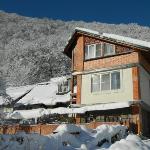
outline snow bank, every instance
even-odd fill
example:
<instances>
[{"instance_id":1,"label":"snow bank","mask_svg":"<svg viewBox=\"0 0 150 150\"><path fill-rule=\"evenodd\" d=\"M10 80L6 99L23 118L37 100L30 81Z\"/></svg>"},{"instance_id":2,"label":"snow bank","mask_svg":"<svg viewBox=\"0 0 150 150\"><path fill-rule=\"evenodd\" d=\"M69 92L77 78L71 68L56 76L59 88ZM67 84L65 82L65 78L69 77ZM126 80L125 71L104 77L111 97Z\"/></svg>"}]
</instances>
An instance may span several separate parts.
<instances>
[{"instance_id":1,"label":"snow bank","mask_svg":"<svg viewBox=\"0 0 150 150\"><path fill-rule=\"evenodd\" d=\"M0 149L7 150L17 150L15 149L23 150L30 149L30 150L34 149L39 150L79 150L110 150L149 150L150 148L148 145L144 144L138 136L134 135L129 135L126 139L122 139L119 141L112 144L110 139L115 135L117 134L119 137L119 133L121 135L117 140L122 137L124 137L125 126L119 126L121 125L115 126L103 125L98 127L94 130L90 129L88 129L84 126L79 126L71 124L66 124L68 125L61 125L56 129L57 133L44 136L37 134L31 133L33 134L25 134L24 132L18 133L14 135L0 135ZM71 134L69 133L74 133L72 132L79 132L79 134ZM98 146L98 142L99 143L103 144ZM102 139L106 139L105 141ZM107 142L109 141L110 143Z\"/></svg>"},{"instance_id":2,"label":"snow bank","mask_svg":"<svg viewBox=\"0 0 150 150\"><path fill-rule=\"evenodd\" d=\"M73 133L77 133L81 132L81 130L80 126L79 126L72 124L62 124L64 125L59 125L54 132L62 132Z\"/></svg>"},{"instance_id":3,"label":"snow bank","mask_svg":"<svg viewBox=\"0 0 150 150\"><path fill-rule=\"evenodd\" d=\"M142 141L138 136L134 135L128 135L126 139L123 139L117 142L112 145L111 146L109 149L110 150L150 150L150 147L142 142Z\"/></svg>"},{"instance_id":4,"label":"snow bank","mask_svg":"<svg viewBox=\"0 0 150 150\"><path fill-rule=\"evenodd\" d=\"M112 139L115 135L117 140L124 138L126 135L126 129L128 129L124 126L118 125L111 125L113 126L107 125L101 125L96 128L97 133L93 136L96 137L91 141L88 143L88 147L91 148L95 145L96 145L103 140L105 140L109 142L110 144L112 143Z\"/></svg>"}]
</instances>

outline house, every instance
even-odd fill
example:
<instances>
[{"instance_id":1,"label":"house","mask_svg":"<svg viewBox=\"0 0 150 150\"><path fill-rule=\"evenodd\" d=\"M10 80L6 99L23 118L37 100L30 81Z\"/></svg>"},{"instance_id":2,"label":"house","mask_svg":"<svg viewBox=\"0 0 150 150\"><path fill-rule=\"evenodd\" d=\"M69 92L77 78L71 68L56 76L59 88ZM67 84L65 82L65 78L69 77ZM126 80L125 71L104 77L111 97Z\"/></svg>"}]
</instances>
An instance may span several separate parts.
<instances>
[{"instance_id":1,"label":"house","mask_svg":"<svg viewBox=\"0 0 150 150\"><path fill-rule=\"evenodd\" d=\"M63 107L67 107L70 103L70 77L68 76L63 76L61 77L51 78L51 80L49 82L45 82L39 83L33 86L32 90L18 101L15 105L15 109L19 110L23 110L41 108L45 108L45 109L49 108L53 108L62 106Z\"/></svg>"},{"instance_id":2,"label":"house","mask_svg":"<svg viewBox=\"0 0 150 150\"><path fill-rule=\"evenodd\" d=\"M37 118L41 123L45 123L54 121L56 115L65 115L69 113L67 112L71 112L66 108L70 105L70 76L61 76L63 77L50 78L52 79L48 82L44 82L33 85L30 85L18 87L10 87L7 89L7 93L13 98L17 99L14 104L14 111L10 113L7 114L5 118L12 121L17 120L14 122L17 122L21 120L35 120L36 124L37 122ZM46 120L43 119L47 118L46 119Z\"/></svg>"},{"instance_id":3,"label":"house","mask_svg":"<svg viewBox=\"0 0 150 150\"><path fill-rule=\"evenodd\" d=\"M150 121L148 117L150 116L150 42L135 39L118 35L105 33L101 34L99 32L83 28L79 28L77 27L68 42L65 48L63 53L69 57L72 61L71 96L71 104L73 108L77 107L78 110L84 109L83 113L78 113L76 117L76 122L88 122L92 121L109 122L120 122L129 125L129 130L136 133L145 135L150 137ZM75 82L77 85L77 92L74 91L74 86Z\"/></svg>"}]
</instances>

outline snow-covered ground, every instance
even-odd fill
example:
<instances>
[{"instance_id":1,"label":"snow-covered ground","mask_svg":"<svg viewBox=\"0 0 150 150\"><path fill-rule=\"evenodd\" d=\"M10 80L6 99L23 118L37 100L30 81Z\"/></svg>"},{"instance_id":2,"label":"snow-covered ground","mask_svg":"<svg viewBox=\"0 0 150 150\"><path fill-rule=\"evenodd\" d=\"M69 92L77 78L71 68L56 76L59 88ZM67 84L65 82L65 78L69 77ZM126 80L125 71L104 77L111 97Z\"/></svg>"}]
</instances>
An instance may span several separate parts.
<instances>
[{"instance_id":1,"label":"snow-covered ground","mask_svg":"<svg viewBox=\"0 0 150 150\"><path fill-rule=\"evenodd\" d=\"M65 125L61 125L55 130L55 134L52 134L45 136L40 135L35 133L27 134L21 132L14 135L0 135L0 150L17 150L15 149L22 150L150 150L150 145L149 147L150 142L148 140L143 142L138 136L134 135L128 135L126 138L126 127L118 125L114 126L104 125L99 126L95 129L89 129L84 126L79 126L71 124L63 124ZM119 140L113 144L112 143L117 140Z\"/></svg>"}]
</instances>

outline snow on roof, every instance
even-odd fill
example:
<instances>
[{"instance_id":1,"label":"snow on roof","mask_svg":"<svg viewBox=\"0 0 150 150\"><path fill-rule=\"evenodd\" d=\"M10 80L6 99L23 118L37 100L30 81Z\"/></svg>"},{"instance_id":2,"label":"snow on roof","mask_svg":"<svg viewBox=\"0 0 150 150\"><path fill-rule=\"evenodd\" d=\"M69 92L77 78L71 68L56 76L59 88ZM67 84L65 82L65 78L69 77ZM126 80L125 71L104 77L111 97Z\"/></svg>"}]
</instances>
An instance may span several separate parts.
<instances>
[{"instance_id":1,"label":"snow on roof","mask_svg":"<svg viewBox=\"0 0 150 150\"><path fill-rule=\"evenodd\" d=\"M6 89L6 93L13 99L15 100L16 99L23 95L32 89L35 85L27 85L27 86L13 87L9 87Z\"/></svg>"},{"instance_id":2,"label":"snow on roof","mask_svg":"<svg viewBox=\"0 0 150 150\"><path fill-rule=\"evenodd\" d=\"M114 34L104 33L101 35L104 37L111 38L116 40L121 41L128 43L137 45L145 47L150 48L150 42L145 41L136 39L129 37L122 36Z\"/></svg>"},{"instance_id":3,"label":"snow on roof","mask_svg":"<svg viewBox=\"0 0 150 150\"><path fill-rule=\"evenodd\" d=\"M52 109L51 108L51 112L49 113L54 114L72 114L72 109L64 107L60 107Z\"/></svg>"},{"instance_id":4,"label":"snow on roof","mask_svg":"<svg viewBox=\"0 0 150 150\"><path fill-rule=\"evenodd\" d=\"M115 103L99 104L95 105L85 106L78 108L72 108L60 107L51 109L47 109L41 108L29 110L16 110L13 112L7 115L6 118L21 119L25 118L27 119L32 118L36 118L40 117L44 115L53 114L84 114L84 113L89 111L104 110L108 110L122 108L124 108L131 107L129 106L135 102L130 101L129 102Z\"/></svg>"},{"instance_id":5,"label":"snow on roof","mask_svg":"<svg viewBox=\"0 0 150 150\"><path fill-rule=\"evenodd\" d=\"M104 110L108 110L122 108L130 107L130 106L132 103L132 101L128 101L128 102L113 103L98 104L93 105L85 106L78 108L74 108L73 111L75 113L81 113L81 114L89 111Z\"/></svg>"},{"instance_id":6,"label":"snow on roof","mask_svg":"<svg viewBox=\"0 0 150 150\"><path fill-rule=\"evenodd\" d=\"M39 109L24 110L15 110L14 112L10 113L6 116L6 119L11 119L9 118L14 119L24 119L37 118L47 114L49 114L49 110L47 108L47 110L43 108L37 108Z\"/></svg>"},{"instance_id":7,"label":"snow on roof","mask_svg":"<svg viewBox=\"0 0 150 150\"><path fill-rule=\"evenodd\" d=\"M52 105L56 105L56 103L61 102L61 103L65 103L69 101L70 101L70 92L69 92L66 94L62 95L58 95L56 94L58 89L58 83L63 81L69 78L67 77L57 77L59 78L54 78L50 80L50 82L41 83L36 85L30 92L17 102L17 104L29 105L38 104Z\"/></svg>"},{"instance_id":8,"label":"snow on roof","mask_svg":"<svg viewBox=\"0 0 150 150\"><path fill-rule=\"evenodd\" d=\"M145 47L150 48L150 42L145 41L137 39L131 38L132 37L127 37L119 35L106 33L101 34L97 31L96 31L89 29L77 27L76 26L75 31L81 31L96 35L100 36L102 38L109 38L120 41L127 43L132 44L139 46L141 46Z\"/></svg>"},{"instance_id":9,"label":"snow on roof","mask_svg":"<svg viewBox=\"0 0 150 150\"><path fill-rule=\"evenodd\" d=\"M27 86L13 87L8 87L6 90L6 94L10 96L13 100L15 100L26 93L30 91L35 85L29 85ZM0 96L0 105L4 105L7 104L4 97Z\"/></svg>"},{"instance_id":10,"label":"snow on roof","mask_svg":"<svg viewBox=\"0 0 150 150\"><path fill-rule=\"evenodd\" d=\"M97 31L85 28L76 27L75 30L76 31L80 31L87 32L92 34L96 34L99 35L99 32Z\"/></svg>"}]
</instances>

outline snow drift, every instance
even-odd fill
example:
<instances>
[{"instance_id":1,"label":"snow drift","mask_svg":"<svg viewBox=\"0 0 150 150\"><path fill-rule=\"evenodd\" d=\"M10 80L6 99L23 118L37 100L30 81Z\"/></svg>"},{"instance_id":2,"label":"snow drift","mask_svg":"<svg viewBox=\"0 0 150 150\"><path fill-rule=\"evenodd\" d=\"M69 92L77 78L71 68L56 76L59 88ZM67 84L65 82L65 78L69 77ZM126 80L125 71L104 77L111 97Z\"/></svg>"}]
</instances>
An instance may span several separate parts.
<instances>
[{"instance_id":1,"label":"snow drift","mask_svg":"<svg viewBox=\"0 0 150 150\"><path fill-rule=\"evenodd\" d=\"M98 149L109 150L146 150L150 149L138 136L134 135L129 135L125 138L127 139L123 139L126 135L126 129L124 126L118 125L114 126L104 125L99 126L95 129L89 129L82 125L65 124L61 125L55 130L55 134L52 134L45 136L40 135L35 133L27 134L23 132L18 133L14 135L0 135L0 149L7 150L14 150L18 149L23 150L30 149L30 150L34 149L39 150L79 150L94 150ZM121 140L117 142L113 144L111 143L113 143L112 139L116 136L116 140Z\"/></svg>"}]
</instances>

